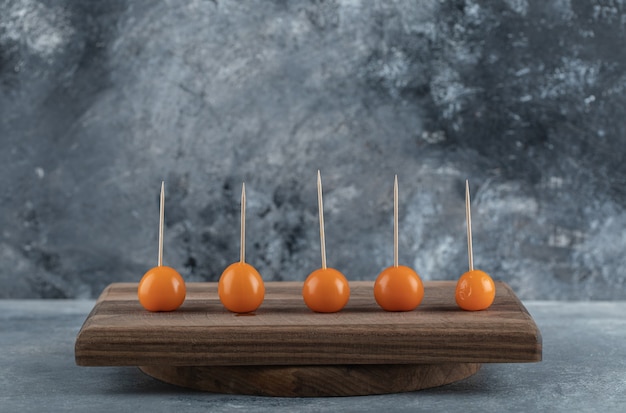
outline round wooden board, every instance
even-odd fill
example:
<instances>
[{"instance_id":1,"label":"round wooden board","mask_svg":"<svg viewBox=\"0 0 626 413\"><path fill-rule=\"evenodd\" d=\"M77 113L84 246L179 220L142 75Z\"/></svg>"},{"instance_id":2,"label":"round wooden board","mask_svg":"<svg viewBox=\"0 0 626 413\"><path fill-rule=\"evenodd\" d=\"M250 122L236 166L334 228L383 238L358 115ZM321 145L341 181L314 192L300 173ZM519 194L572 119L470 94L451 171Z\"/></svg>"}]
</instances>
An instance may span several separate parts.
<instances>
[{"instance_id":1,"label":"round wooden board","mask_svg":"<svg viewBox=\"0 0 626 413\"><path fill-rule=\"evenodd\" d=\"M480 363L443 363L437 364L353 365L289 366L145 366L138 367L146 374L164 382L192 389L219 393L287 397L308 397L349 396L383 394L414 391L448 384L473 375L480 369Z\"/></svg>"}]
</instances>

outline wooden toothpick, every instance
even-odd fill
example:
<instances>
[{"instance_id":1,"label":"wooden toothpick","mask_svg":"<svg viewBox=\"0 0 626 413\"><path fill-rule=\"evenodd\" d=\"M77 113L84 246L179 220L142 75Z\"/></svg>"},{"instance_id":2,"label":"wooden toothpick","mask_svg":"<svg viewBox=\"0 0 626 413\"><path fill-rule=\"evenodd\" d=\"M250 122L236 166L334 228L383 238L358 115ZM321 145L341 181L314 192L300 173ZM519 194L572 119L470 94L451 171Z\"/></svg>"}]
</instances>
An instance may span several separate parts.
<instances>
[{"instance_id":1,"label":"wooden toothpick","mask_svg":"<svg viewBox=\"0 0 626 413\"><path fill-rule=\"evenodd\" d=\"M240 219L241 221L240 226L241 230L240 235L240 262L243 263L245 262L245 218L246 202L245 187L245 183L246 182L242 183L241 202L241 215Z\"/></svg>"},{"instance_id":2,"label":"wooden toothpick","mask_svg":"<svg viewBox=\"0 0 626 413\"><path fill-rule=\"evenodd\" d=\"M321 252L322 268L327 269L326 259L325 240L324 223L323 206L322 191L321 174L318 169L317 176L318 205L319 220L320 230L320 240Z\"/></svg>"},{"instance_id":3,"label":"wooden toothpick","mask_svg":"<svg viewBox=\"0 0 626 413\"><path fill-rule=\"evenodd\" d=\"M397 175L395 175L394 182L394 267L398 267L399 263L398 250L398 180Z\"/></svg>"},{"instance_id":4,"label":"wooden toothpick","mask_svg":"<svg viewBox=\"0 0 626 413\"><path fill-rule=\"evenodd\" d=\"M159 230L159 234L158 257L158 266L163 266L163 244L164 222L164 181L162 181L160 196L160 211Z\"/></svg>"},{"instance_id":5,"label":"wooden toothpick","mask_svg":"<svg viewBox=\"0 0 626 413\"><path fill-rule=\"evenodd\" d=\"M472 240L471 217L470 198L469 183L467 179L466 181L465 201L466 207L466 215L467 235L468 253L469 267L469 271L474 271L473 258Z\"/></svg>"}]
</instances>

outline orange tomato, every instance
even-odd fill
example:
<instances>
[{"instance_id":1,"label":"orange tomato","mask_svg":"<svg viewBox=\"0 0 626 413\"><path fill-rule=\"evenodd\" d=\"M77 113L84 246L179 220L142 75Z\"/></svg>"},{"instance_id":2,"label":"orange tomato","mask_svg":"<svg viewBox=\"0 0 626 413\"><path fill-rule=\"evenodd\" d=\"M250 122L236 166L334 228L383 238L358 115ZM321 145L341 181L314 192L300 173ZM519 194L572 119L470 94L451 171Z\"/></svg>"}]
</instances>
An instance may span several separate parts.
<instances>
[{"instance_id":1,"label":"orange tomato","mask_svg":"<svg viewBox=\"0 0 626 413\"><path fill-rule=\"evenodd\" d=\"M491 306L494 300L496 291L494 282L488 274L480 270L473 270L465 273L461 276L457 284L455 295L457 304L464 310L473 311L484 310Z\"/></svg>"},{"instance_id":2,"label":"orange tomato","mask_svg":"<svg viewBox=\"0 0 626 413\"><path fill-rule=\"evenodd\" d=\"M304 282L302 293L305 303L312 311L323 313L327 313L338 312L345 306L349 299L350 295L350 289L348 281L342 273L335 269L331 268L320 268L311 273Z\"/></svg>"},{"instance_id":3,"label":"orange tomato","mask_svg":"<svg viewBox=\"0 0 626 413\"><path fill-rule=\"evenodd\" d=\"M374 293L375 299L379 306L388 311L410 311L415 309L422 301L424 294L424 286L418 274L412 269L406 266L391 266L382 271L375 282L374 289Z\"/></svg>"},{"instance_id":4,"label":"orange tomato","mask_svg":"<svg viewBox=\"0 0 626 413\"><path fill-rule=\"evenodd\" d=\"M172 311L177 309L184 302L186 294L186 288L184 280L176 270L170 267L164 266L157 266L145 273L140 282L138 288L138 298L142 306L147 310L155 312L158 311Z\"/></svg>"},{"instance_id":5,"label":"orange tomato","mask_svg":"<svg viewBox=\"0 0 626 413\"><path fill-rule=\"evenodd\" d=\"M250 264L240 262L236 262L227 267L221 275L218 285L218 295L223 305L229 310L236 313L246 313L254 311L260 306L264 299L265 289L263 281L257 270Z\"/></svg>"}]
</instances>

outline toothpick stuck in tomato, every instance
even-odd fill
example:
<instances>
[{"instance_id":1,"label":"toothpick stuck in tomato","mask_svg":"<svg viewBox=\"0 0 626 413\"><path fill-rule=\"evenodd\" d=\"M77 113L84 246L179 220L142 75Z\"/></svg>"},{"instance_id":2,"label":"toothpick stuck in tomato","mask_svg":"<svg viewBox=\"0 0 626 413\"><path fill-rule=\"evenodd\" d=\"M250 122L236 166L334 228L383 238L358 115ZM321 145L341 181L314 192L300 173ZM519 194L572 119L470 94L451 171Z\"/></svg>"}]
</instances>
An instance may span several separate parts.
<instances>
[{"instance_id":1,"label":"toothpick stuck in tomato","mask_svg":"<svg viewBox=\"0 0 626 413\"><path fill-rule=\"evenodd\" d=\"M496 291L495 285L493 279L484 271L474 269L473 258L470 198L469 185L468 180L466 180L465 193L466 214L467 236L469 270L460 277L456 287L455 298L457 305L464 310L471 311L477 311L484 310L490 307L495 299Z\"/></svg>"},{"instance_id":2,"label":"toothpick stuck in tomato","mask_svg":"<svg viewBox=\"0 0 626 413\"><path fill-rule=\"evenodd\" d=\"M164 217L164 183L162 181L160 197L159 243L158 258L158 266L154 267L144 274L138 286L138 298L140 303L146 310L154 312L163 311L173 311L180 307L184 302L186 295L186 288L185 283L181 275L174 269L163 265L163 239Z\"/></svg>"},{"instance_id":3,"label":"toothpick stuck in tomato","mask_svg":"<svg viewBox=\"0 0 626 413\"><path fill-rule=\"evenodd\" d=\"M252 265L245 263L245 212L246 204L245 183L242 184L240 230L240 261L232 264L226 268L222 274L218 283L218 293L220 300L225 307L232 312L237 313L247 313L255 311L262 303L264 299L265 291L264 283L258 271Z\"/></svg>"},{"instance_id":4,"label":"toothpick stuck in tomato","mask_svg":"<svg viewBox=\"0 0 626 413\"><path fill-rule=\"evenodd\" d=\"M340 311L348 302L350 295L350 289L349 284L345 276L339 271L335 269L327 267L326 257L323 207L321 175L318 169L317 180L318 202L318 210L320 229L320 240L322 268L315 270L308 276L303 285L302 294L305 304L313 311L321 313L331 313Z\"/></svg>"},{"instance_id":5,"label":"toothpick stuck in tomato","mask_svg":"<svg viewBox=\"0 0 626 413\"><path fill-rule=\"evenodd\" d=\"M424 294L424 287L421 279L417 273L409 267L399 265L398 243L398 235L399 231L398 224L398 180L396 175L394 179L394 265L383 270L376 279L374 287L374 296L376 301L380 307L387 311L410 311L415 309L422 301Z\"/></svg>"}]
</instances>

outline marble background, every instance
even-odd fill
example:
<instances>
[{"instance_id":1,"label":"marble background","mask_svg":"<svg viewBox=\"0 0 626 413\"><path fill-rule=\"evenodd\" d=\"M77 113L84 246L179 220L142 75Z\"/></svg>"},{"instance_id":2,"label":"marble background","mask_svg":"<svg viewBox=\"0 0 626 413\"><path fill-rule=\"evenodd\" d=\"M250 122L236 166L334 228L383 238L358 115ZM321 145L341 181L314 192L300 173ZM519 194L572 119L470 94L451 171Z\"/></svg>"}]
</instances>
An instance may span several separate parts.
<instances>
[{"instance_id":1,"label":"marble background","mask_svg":"<svg viewBox=\"0 0 626 413\"><path fill-rule=\"evenodd\" d=\"M626 4L621 1L518 0L496 1L158 1L0 0L0 297L96 297L109 282L138 280L157 260L158 186L166 180L165 264L177 268L188 281L217 280L223 269L239 257L239 187L245 179L248 199L247 258L267 280L302 280L320 265L315 178L321 168L324 183L328 264L343 271L350 280L372 279L392 261L392 181L397 172L400 183L400 263L414 267L423 279L456 279L467 267L464 213L464 179L471 179L475 265L511 285L522 299L626 299L626 180L624 111L626 103Z\"/></svg>"}]
</instances>

